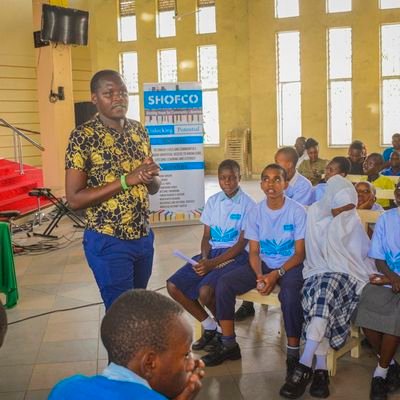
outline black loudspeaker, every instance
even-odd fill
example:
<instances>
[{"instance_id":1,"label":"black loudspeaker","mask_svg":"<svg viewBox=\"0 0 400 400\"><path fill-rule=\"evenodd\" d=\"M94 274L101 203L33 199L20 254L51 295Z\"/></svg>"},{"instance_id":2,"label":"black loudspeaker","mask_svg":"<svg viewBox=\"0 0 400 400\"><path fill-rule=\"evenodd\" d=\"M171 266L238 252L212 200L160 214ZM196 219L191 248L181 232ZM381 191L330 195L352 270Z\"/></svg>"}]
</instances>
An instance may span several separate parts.
<instances>
[{"instance_id":1,"label":"black loudspeaker","mask_svg":"<svg viewBox=\"0 0 400 400\"><path fill-rule=\"evenodd\" d=\"M96 106L91 102L77 102L79 103L75 103L75 123L76 127L93 118L97 111Z\"/></svg>"}]
</instances>

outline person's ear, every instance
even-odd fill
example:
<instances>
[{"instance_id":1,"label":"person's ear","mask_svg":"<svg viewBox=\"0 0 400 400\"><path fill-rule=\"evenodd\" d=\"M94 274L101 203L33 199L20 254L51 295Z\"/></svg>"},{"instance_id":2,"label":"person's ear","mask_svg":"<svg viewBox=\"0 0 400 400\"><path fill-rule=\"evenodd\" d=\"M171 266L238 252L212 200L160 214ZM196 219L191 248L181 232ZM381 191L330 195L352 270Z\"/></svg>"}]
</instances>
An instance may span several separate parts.
<instances>
[{"instance_id":1,"label":"person's ear","mask_svg":"<svg viewBox=\"0 0 400 400\"><path fill-rule=\"evenodd\" d=\"M286 190L289 184L289 182L287 179L285 182L284 189Z\"/></svg>"},{"instance_id":2,"label":"person's ear","mask_svg":"<svg viewBox=\"0 0 400 400\"><path fill-rule=\"evenodd\" d=\"M150 381L154 376L155 371L157 368L157 354L153 351L148 351L144 352L141 356L140 360L140 364L141 376L148 381Z\"/></svg>"},{"instance_id":3,"label":"person's ear","mask_svg":"<svg viewBox=\"0 0 400 400\"><path fill-rule=\"evenodd\" d=\"M93 104L97 105L97 97L96 93L92 93L91 96L91 100Z\"/></svg>"}]
</instances>

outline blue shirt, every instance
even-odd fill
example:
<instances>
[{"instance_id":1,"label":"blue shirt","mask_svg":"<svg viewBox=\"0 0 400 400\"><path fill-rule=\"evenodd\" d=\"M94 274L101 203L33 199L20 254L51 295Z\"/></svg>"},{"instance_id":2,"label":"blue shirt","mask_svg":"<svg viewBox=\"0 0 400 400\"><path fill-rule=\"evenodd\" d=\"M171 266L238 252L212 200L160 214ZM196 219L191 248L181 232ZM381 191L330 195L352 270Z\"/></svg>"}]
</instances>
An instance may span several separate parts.
<instances>
[{"instance_id":1,"label":"blue shirt","mask_svg":"<svg viewBox=\"0 0 400 400\"><path fill-rule=\"evenodd\" d=\"M385 260L391 270L400 275L400 208L395 208L384 212L378 219L375 227L371 243L371 247L368 255L372 258L380 260Z\"/></svg>"},{"instance_id":2,"label":"blue shirt","mask_svg":"<svg viewBox=\"0 0 400 400\"><path fill-rule=\"evenodd\" d=\"M305 206L310 206L313 202L313 188L311 182L306 178L302 175L296 171L295 175L292 178L289 182L288 188L285 191L285 195L291 199L296 201L301 204Z\"/></svg>"},{"instance_id":3,"label":"blue shirt","mask_svg":"<svg viewBox=\"0 0 400 400\"><path fill-rule=\"evenodd\" d=\"M393 147L388 147L390 148L385 149L383 153L383 157L385 162L390 160L391 153L392 153L394 149Z\"/></svg>"},{"instance_id":4,"label":"blue shirt","mask_svg":"<svg viewBox=\"0 0 400 400\"><path fill-rule=\"evenodd\" d=\"M116 400L135 399L158 400L166 400L166 397L150 388L147 381L128 369L112 363L103 371L102 375L96 375L91 377L87 377L82 375L76 375L61 381L53 388L48 398L50 400L89 400L93 399L100 400Z\"/></svg>"},{"instance_id":5,"label":"blue shirt","mask_svg":"<svg viewBox=\"0 0 400 400\"><path fill-rule=\"evenodd\" d=\"M387 168L381 171L380 174L386 176L400 176L400 171L396 174L394 174L392 167L388 167L390 168Z\"/></svg>"},{"instance_id":6,"label":"blue shirt","mask_svg":"<svg viewBox=\"0 0 400 400\"><path fill-rule=\"evenodd\" d=\"M209 198L205 206L200 219L203 224L210 226L211 237L209 242L213 248L222 248L231 247L237 243L242 230L244 230L244 223L250 209L254 207L256 202L240 189L233 198L227 197L223 191L219 192Z\"/></svg>"},{"instance_id":7,"label":"blue shirt","mask_svg":"<svg viewBox=\"0 0 400 400\"><path fill-rule=\"evenodd\" d=\"M277 210L273 210L268 207L266 200L261 201L250 212L246 223L245 238L251 240L260 242L260 258L269 268L274 269L280 268L284 263L294 255L295 251L295 241L304 239L305 235L306 217L306 212L303 206L285 196L285 202L282 208Z\"/></svg>"}]
</instances>

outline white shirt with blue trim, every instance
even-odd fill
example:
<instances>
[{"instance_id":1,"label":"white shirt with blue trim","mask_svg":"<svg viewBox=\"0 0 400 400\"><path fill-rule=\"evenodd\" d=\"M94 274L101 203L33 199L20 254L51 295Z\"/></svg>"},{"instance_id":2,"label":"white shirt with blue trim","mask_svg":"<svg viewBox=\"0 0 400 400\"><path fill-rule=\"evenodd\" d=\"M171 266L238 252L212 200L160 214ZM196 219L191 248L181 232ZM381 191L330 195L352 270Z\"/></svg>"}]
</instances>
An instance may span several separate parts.
<instances>
[{"instance_id":1,"label":"white shirt with blue trim","mask_svg":"<svg viewBox=\"0 0 400 400\"><path fill-rule=\"evenodd\" d=\"M296 171L294 175L289 182L287 189L285 191L285 195L291 199L296 201L304 206L308 206L312 204L314 199L313 188L311 182L297 171Z\"/></svg>"},{"instance_id":2,"label":"white shirt with blue trim","mask_svg":"<svg viewBox=\"0 0 400 400\"><path fill-rule=\"evenodd\" d=\"M399 275L400 275L400 208L395 208L384 212L378 219L375 226L371 242L371 246L368 255L369 257L380 260L385 260L391 270Z\"/></svg>"},{"instance_id":3,"label":"white shirt with blue trim","mask_svg":"<svg viewBox=\"0 0 400 400\"><path fill-rule=\"evenodd\" d=\"M209 226L211 237L209 242L212 248L224 248L231 247L237 243L241 233L244 229L244 223L250 209L254 207L256 203L252 198L239 188L239 191L231 198L227 197L223 191L219 192L208 199L201 216L200 221L204 224Z\"/></svg>"},{"instance_id":4,"label":"white shirt with blue trim","mask_svg":"<svg viewBox=\"0 0 400 400\"><path fill-rule=\"evenodd\" d=\"M250 212L247 219L245 233L245 238L251 240L260 242L260 258L269 268L274 269L280 268L284 263L294 255L295 251L295 241L304 239L305 235L306 217L306 212L304 207L297 202L285 196L285 202L283 207L277 210L273 210L268 207L266 199L259 203Z\"/></svg>"}]
</instances>

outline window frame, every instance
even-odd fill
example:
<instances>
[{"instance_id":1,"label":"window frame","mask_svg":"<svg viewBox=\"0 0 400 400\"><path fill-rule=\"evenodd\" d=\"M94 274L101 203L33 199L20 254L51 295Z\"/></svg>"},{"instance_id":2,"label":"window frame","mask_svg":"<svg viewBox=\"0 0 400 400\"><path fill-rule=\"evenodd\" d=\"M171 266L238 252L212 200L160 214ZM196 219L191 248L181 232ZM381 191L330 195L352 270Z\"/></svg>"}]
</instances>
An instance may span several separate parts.
<instances>
[{"instance_id":1,"label":"window frame","mask_svg":"<svg viewBox=\"0 0 400 400\"><path fill-rule=\"evenodd\" d=\"M327 142L328 148L347 148L351 143L353 139L353 111L354 107L353 84L353 31L351 26L341 26L339 27L328 27L326 31L326 35L327 51L326 50L327 58ZM331 91L332 93L331 84L333 82L350 82L351 91L350 92L351 102L350 100L351 106L350 131L351 133L350 138L348 143L333 143L332 126L332 102ZM346 29L350 30L350 44L351 52L350 56L351 68L351 77L340 77L330 78L330 44L329 35L331 30L339 30L341 29Z\"/></svg>"}]
</instances>

